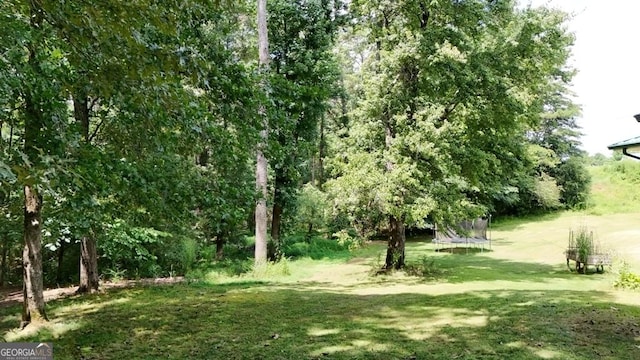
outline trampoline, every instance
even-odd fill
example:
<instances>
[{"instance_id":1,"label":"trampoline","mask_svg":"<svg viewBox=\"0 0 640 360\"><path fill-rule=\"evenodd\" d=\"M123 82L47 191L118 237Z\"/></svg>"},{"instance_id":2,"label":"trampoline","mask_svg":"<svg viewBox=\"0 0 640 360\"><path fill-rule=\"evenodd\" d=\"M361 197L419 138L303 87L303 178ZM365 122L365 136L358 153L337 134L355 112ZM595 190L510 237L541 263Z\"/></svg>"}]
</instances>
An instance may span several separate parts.
<instances>
[{"instance_id":1,"label":"trampoline","mask_svg":"<svg viewBox=\"0 0 640 360\"><path fill-rule=\"evenodd\" d=\"M456 225L436 225L435 230L435 236L432 241L436 246L436 251L441 251L447 247L453 252L454 247L462 246L468 249L472 247L477 248L482 252L487 245L490 250L491 248L490 226L491 216L484 218L479 218L472 220L466 220L461 222Z\"/></svg>"}]
</instances>

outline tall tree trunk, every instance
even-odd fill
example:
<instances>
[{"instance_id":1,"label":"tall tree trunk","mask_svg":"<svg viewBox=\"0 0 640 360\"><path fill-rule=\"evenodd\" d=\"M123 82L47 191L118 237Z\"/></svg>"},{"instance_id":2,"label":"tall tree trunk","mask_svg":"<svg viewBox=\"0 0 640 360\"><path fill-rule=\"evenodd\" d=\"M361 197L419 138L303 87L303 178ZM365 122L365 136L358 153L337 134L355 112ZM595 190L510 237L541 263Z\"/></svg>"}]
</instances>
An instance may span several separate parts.
<instances>
[{"instance_id":1,"label":"tall tree trunk","mask_svg":"<svg viewBox=\"0 0 640 360\"><path fill-rule=\"evenodd\" d=\"M278 260L280 249L280 239L282 215L285 201L283 191L286 185L284 179L283 171L277 168L275 177L274 188L275 186L272 215L271 234L271 239L274 245L270 254L269 257L274 260Z\"/></svg>"},{"instance_id":2,"label":"tall tree trunk","mask_svg":"<svg viewBox=\"0 0 640 360\"><path fill-rule=\"evenodd\" d=\"M222 260L224 257L224 249L225 239L223 235L219 234L216 238L216 260Z\"/></svg>"},{"instance_id":3,"label":"tall tree trunk","mask_svg":"<svg viewBox=\"0 0 640 360\"><path fill-rule=\"evenodd\" d=\"M268 242L267 229L267 206L266 202L267 194L267 169L268 165L267 160L262 150L258 150L256 170L256 185L259 197L256 203L255 218L255 264L259 266L267 262L267 246Z\"/></svg>"},{"instance_id":4,"label":"tall tree trunk","mask_svg":"<svg viewBox=\"0 0 640 360\"><path fill-rule=\"evenodd\" d=\"M385 264L385 269L399 269L404 267L405 249L405 227L402 219L390 214L389 221L389 236L387 252ZM385 146L387 154L386 164L387 176L391 176L391 172L393 171L395 165L393 161L391 151L395 137L395 132L390 117L385 112L384 116L385 132Z\"/></svg>"},{"instance_id":5,"label":"tall tree trunk","mask_svg":"<svg viewBox=\"0 0 640 360\"><path fill-rule=\"evenodd\" d=\"M256 211L255 218L256 222L255 243L255 264L259 266L267 262L267 206L266 202L267 196L267 176L268 162L264 152L266 149L268 137L268 127L269 125L266 108L266 104L261 104L257 115L262 118L262 129L260 135L260 142L257 147L256 178L256 185L259 197L256 203ZM258 38L259 64L262 75L262 87L266 96L267 93L267 74L269 67L268 34L267 27L267 0L258 0L258 9L257 13L258 21Z\"/></svg>"},{"instance_id":6,"label":"tall tree trunk","mask_svg":"<svg viewBox=\"0 0 640 360\"><path fill-rule=\"evenodd\" d=\"M320 119L319 134L318 156L317 163L316 185L318 189L322 189L324 182L324 159L326 150L325 149L326 146L325 141L325 115L323 114Z\"/></svg>"},{"instance_id":7,"label":"tall tree trunk","mask_svg":"<svg viewBox=\"0 0 640 360\"><path fill-rule=\"evenodd\" d=\"M59 287L62 283L62 268L66 246L66 242L61 240L60 247L58 248L57 255L56 280L57 284Z\"/></svg>"},{"instance_id":8,"label":"tall tree trunk","mask_svg":"<svg viewBox=\"0 0 640 360\"><path fill-rule=\"evenodd\" d=\"M10 246L9 241L9 236L6 234L4 234L2 244L2 256L0 268L0 287L4 287L6 281L7 271L7 262L8 250Z\"/></svg>"},{"instance_id":9,"label":"tall tree trunk","mask_svg":"<svg viewBox=\"0 0 640 360\"><path fill-rule=\"evenodd\" d=\"M80 284L75 293L92 293L99 290L99 278L97 270L97 252L95 239L91 236L85 236L81 239L80 246L81 244L80 253Z\"/></svg>"},{"instance_id":10,"label":"tall tree trunk","mask_svg":"<svg viewBox=\"0 0 640 360\"><path fill-rule=\"evenodd\" d=\"M91 234L87 234L81 238L81 247L79 263L79 275L80 283L76 293L91 293L99 290L98 268L97 257L97 247L95 237ZM74 114L76 122L80 125L81 131L85 141L88 145L90 140L89 129L90 120L89 115L88 97L84 91L79 90L74 99Z\"/></svg>"},{"instance_id":11,"label":"tall tree trunk","mask_svg":"<svg viewBox=\"0 0 640 360\"><path fill-rule=\"evenodd\" d=\"M393 216L390 216L389 221L389 237L385 265L385 269L399 269L405 266L405 227L402 221Z\"/></svg>"},{"instance_id":12,"label":"tall tree trunk","mask_svg":"<svg viewBox=\"0 0 640 360\"><path fill-rule=\"evenodd\" d=\"M43 291L43 276L41 246L42 198L34 184L24 184L24 216L23 233L24 237L23 260L23 307L21 328L31 323L47 321ZM42 131L44 124L42 109L44 107L41 103L43 99L39 89L37 85L25 89L24 100L25 109L24 130L24 152L35 167L40 163L38 149L46 144L42 143ZM30 6L30 26L36 36L41 29L43 20L43 13L38 2L31 1ZM37 77L41 72L38 60L37 39L32 39L27 44L29 55L29 64Z\"/></svg>"},{"instance_id":13,"label":"tall tree trunk","mask_svg":"<svg viewBox=\"0 0 640 360\"><path fill-rule=\"evenodd\" d=\"M78 90L74 97L73 101L74 109L74 116L77 123L80 127L80 130L84 140L88 145L89 141L89 120L89 101L87 96L85 92Z\"/></svg>"},{"instance_id":14,"label":"tall tree trunk","mask_svg":"<svg viewBox=\"0 0 640 360\"><path fill-rule=\"evenodd\" d=\"M251 233L255 234L256 230L256 210L255 206L251 208L249 212L249 216L247 218L247 227L249 231L249 233Z\"/></svg>"},{"instance_id":15,"label":"tall tree trunk","mask_svg":"<svg viewBox=\"0 0 640 360\"><path fill-rule=\"evenodd\" d=\"M25 244L23 250L23 298L22 327L31 323L35 323L48 320L45 311L45 304L43 292L43 279L41 245L41 226L42 220L41 216L42 196L38 194L36 189L28 185L24 187L25 204L24 215L24 240Z\"/></svg>"}]
</instances>

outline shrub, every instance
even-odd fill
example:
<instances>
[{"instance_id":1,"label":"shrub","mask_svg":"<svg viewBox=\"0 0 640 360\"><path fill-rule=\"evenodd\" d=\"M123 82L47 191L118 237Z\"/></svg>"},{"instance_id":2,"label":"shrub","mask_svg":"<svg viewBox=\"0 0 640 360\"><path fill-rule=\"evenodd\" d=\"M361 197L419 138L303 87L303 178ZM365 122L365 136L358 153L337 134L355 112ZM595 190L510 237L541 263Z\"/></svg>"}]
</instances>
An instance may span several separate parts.
<instances>
[{"instance_id":1,"label":"shrub","mask_svg":"<svg viewBox=\"0 0 640 360\"><path fill-rule=\"evenodd\" d=\"M338 255L348 255L349 251L349 243L342 243L333 239L326 239L319 237L314 237L308 241L302 240L305 238L298 234L286 238L282 248L284 256L294 258L308 257L314 259L332 258Z\"/></svg>"},{"instance_id":2,"label":"shrub","mask_svg":"<svg viewBox=\"0 0 640 360\"><path fill-rule=\"evenodd\" d=\"M427 278L433 278L438 277L444 274L446 272L442 269L438 268L434 258L425 256L422 256L418 263L412 264L407 264L405 267L405 272L407 275L420 277Z\"/></svg>"},{"instance_id":3,"label":"shrub","mask_svg":"<svg viewBox=\"0 0 640 360\"><path fill-rule=\"evenodd\" d=\"M162 248L164 243L170 238L170 234L150 228L132 227L124 221L117 220L106 229L104 238L98 241L98 246L101 253L102 268L112 268L127 269L127 277L153 277L161 275L162 270L158 263L158 256L154 250Z\"/></svg>"},{"instance_id":4,"label":"shrub","mask_svg":"<svg viewBox=\"0 0 640 360\"><path fill-rule=\"evenodd\" d=\"M181 266L183 270L184 268L185 273L191 269L196 262L197 254L199 246L196 240L190 238L186 238L181 241L181 249L180 256Z\"/></svg>"},{"instance_id":5,"label":"shrub","mask_svg":"<svg viewBox=\"0 0 640 360\"><path fill-rule=\"evenodd\" d=\"M635 290L640 289L640 275L634 273L630 271L628 263L623 262L618 273L618 278L614 282L614 287L618 288Z\"/></svg>"},{"instance_id":6,"label":"shrub","mask_svg":"<svg viewBox=\"0 0 640 360\"><path fill-rule=\"evenodd\" d=\"M352 231L345 230L341 230L333 234L333 236L340 245L345 247L349 250L355 250L363 245L363 239L359 237Z\"/></svg>"},{"instance_id":7,"label":"shrub","mask_svg":"<svg viewBox=\"0 0 640 360\"><path fill-rule=\"evenodd\" d=\"M557 209L561 207L561 203L560 201L562 188L560 187L555 179L545 174L543 174L540 178L536 179L535 184L535 193L536 199L539 205L543 209Z\"/></svg>"}]
</instances>

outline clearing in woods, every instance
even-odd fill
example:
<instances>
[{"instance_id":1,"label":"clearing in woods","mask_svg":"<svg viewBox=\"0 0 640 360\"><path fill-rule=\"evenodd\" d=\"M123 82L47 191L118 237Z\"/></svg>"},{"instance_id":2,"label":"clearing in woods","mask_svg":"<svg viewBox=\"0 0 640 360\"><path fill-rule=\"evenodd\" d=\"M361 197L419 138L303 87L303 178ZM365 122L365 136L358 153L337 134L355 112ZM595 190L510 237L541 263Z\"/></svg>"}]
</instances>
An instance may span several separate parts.
<instances>
[{"instance_id":1,"label":"clearing in woods","mask_svg":"<svg viewBox=\"0 0 640 360\"><path fill-rule=\"evenodd\" d=\"M618 263L625 259L636 272L640 263L640 227L635 225L640 214L623 214L596 216L563 213L534 219L503 221L492 229L493 251L477 252L437 253L427 239L412 239L407 247L408 263L423 276L409 276L403 273L371 277L381 260L385 243L375 242L356 252L354 258L346 260L300 260L287 262L289 275L225 277L213 274L203 281L108 290L104 293L48 301L50 324L22 332L13 329L19 322L19 304L0 308L0 325L6 341L53 341L56 359L182 359L191 358L214 359L516 359L640 359L640 300L637 293L613 289ZM567 270L563 253L570 229L585 225L594 230L602 245L616 254L617 263L603 274L578 275Z\"/></svg>"}]
</instances>

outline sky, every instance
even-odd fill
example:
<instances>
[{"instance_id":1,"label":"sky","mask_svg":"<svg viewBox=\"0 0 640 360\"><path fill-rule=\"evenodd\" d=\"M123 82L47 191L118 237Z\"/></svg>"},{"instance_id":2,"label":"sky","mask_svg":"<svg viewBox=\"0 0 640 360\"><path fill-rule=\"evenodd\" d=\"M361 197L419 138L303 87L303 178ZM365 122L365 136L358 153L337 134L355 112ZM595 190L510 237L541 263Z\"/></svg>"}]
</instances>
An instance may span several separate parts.
<instances>
[{"instance_id":1,"label":"sky","mask_svg":"<svg viewBox=\"0 0 640 360\"><path fill-rule=\"evenodd\" d=\"M578 121L584 135L582 139L583 149L593 155L597 153L609 154L608 145L640 135L640 123L636 122L632 115L640 114L640 40L640 24L637 19L640 12L640 0L521 0L521 3L558 8L574 15L567 25L568 29L575 34L576 39L570 63L578 72L573 80L571 89L575 94L574 101L582 107L582 114Z\"/></svg>"}]
</instances>

